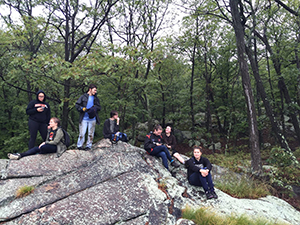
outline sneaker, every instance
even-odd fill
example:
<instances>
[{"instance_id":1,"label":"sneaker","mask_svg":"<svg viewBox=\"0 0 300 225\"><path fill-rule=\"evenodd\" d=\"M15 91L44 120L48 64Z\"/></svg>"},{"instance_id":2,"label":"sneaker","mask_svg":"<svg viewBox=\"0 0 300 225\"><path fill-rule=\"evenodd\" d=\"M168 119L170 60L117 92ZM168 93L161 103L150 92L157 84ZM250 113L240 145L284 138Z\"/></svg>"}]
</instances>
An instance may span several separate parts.
<instances>
[{"instance_id":1,"label":"sneaker","mask_svg":"<svg viewBox=\"0 0 300 225\"><path fill-rule=\"evenodd\" d=\"M7 155L9 159L16 160L20 159L21 157L22 156L18 153L8 153Z\"/></svg>"},{"instance_id":2,"label":"sneaker","mask_svg":"<svg viewBox=\"0 0 300 225\"><path fill-rule=\"evenodd\" d=\"M84 150L84 148L82 147L77 147L78 150Z\"/></svg>"},{"instance_id":3,"label":"sneaker","mask_svg":"<svg viewBox=\"0 0 300 225\"><path fill-rule=\"evenodd\" d=\"M216 191L211 191L211 195L212 194L214 199L217 199L218 197L216 193L214 192Z\"/></svg>"},{"instance_id":4,"label":"sneaker","mask_svg":"<svg viewBox=\"0 0 300 225\"><path fill-rule=\"evenodd\" d=\"M206 196L207 199L211 199L214 198L214 197L211 192L207 191L205 192Z\"/></svg>"},{"instance_id":5,"label":"sneaker","mask_svg":"<svg viewBox=\"0 0 300 225\"><path fill-rule=\"evenodd\" d=\"M174 159L171 163L172 166L176 168L177 168L181 165L178 163L177 163Z\"/></svg>"}]
</instances>

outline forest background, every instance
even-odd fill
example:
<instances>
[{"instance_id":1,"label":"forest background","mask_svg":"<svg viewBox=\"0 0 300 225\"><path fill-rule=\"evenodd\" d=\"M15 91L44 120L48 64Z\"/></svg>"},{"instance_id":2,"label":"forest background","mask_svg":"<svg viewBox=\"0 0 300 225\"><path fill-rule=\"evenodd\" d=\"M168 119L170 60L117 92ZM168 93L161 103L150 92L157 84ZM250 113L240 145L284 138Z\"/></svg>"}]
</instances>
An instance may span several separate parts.
<instances>
[{"instance_id":1,"label":"forest background","mask_svg":"<svg viewBox=\"0 0 300 225\"><path fill-rule=\"evenodd\" d=\"M237 140L246 140L247 145L242 146L251 152L251 169L259 174L262 170L261 152L266 146L266 136L274 140L268 148L279 147L287 157L291 165L299 168L299 162L293 153L298 149L300 137L299 117L300 105L300 62L299 55L300 31L299 1L261 0L254 1L244 0L185 0L130 0L96 0L90 1L68 0L0 0L1 12L0 43L0 81L1 85L0 98L1 109L0 114L0 157L5 159L8 152L21 152L27 149L29 135L27 126L28 118L25 112L28 102L36 97L35 93L39 90L44 90L53 115L61 119L63 128L67 129L75 143L78 135L78 113L75 108L75 103L79 96L86 92L88 84L95 83L98 87L98 96L101 102L102 110L100 116L102 123L109 117L110 110L118 110L121 118L121 130L125 130L131 139L135 141L137 134L137 124L148 122L148 130L152 130L153 120L158 120L163 127L171 122L174 128L191 131L194 139L202 138L211 143L217 142L221 139L225 140L224 150L241 149L236 146ZM96 127L95 139L102 136L102 125Z\"/></svg>"}]
</instances>

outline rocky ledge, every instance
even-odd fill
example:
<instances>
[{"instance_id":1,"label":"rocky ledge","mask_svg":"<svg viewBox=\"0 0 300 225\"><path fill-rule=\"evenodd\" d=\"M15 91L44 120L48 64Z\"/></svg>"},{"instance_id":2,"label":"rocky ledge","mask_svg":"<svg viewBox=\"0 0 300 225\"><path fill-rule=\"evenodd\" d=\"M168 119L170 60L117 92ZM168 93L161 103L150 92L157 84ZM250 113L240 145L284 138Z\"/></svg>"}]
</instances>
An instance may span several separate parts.
<instances>
[{"instance_id":1,"label":"rocky ledge","mask_svg":"<svg viewBox=\"0 0 300 225\"><path fill-rule=\"evenodd\" d=\"M219 214L228 215L248 215L253 218L262 217L278 223L295 224L300 224L300 212L296 210L286 202L273 196L269 196L255 200L234 198L216 189L219 199L206 200L202 188L189 185L186 179L186 170L183 165L177 169L172 168L172 174L163 167L160 159L148 155L144 150L122 142L112 146L108 140L101 140L89 151L68 150L60 158L56 158L56 154L30 156L17 160L0 160L1 177L0 184L0 224L49 224L53 225L60 224L118 224L122 225L139 224L159 225L163 224L174 225L194 224L192 221L181 219L181 210L187 206L194 208L201 207L207 207ZM20 198L15 197L16 190L24 185L35 186L34 191L27 196ZM215 165L214 166L213 176L215 180L221 177L225 170Z\"/></svg>"}]
</instances>

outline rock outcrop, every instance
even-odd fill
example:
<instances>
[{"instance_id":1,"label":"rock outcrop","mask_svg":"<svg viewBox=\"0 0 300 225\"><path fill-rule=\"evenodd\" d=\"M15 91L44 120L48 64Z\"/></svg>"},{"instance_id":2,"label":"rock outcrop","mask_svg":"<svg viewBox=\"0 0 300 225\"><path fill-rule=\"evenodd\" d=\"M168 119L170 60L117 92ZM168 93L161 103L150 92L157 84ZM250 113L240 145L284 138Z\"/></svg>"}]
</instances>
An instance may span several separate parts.
<instances>
[{"instance_id":1,"label":"rock outcrop","mask_svg":"<svg viewBox=\"0 0 300 225\"><path fill-rule=\"evenodd\" d=\"M208 207L212 210L223 215L244 214L253 217L263 217L275 222L284 222L288 224L300 224L300 213L283 200L270 196L256 200L242 199L236 199L216 189L219 196L218 200L206 200L202 189L189 185L186 179L186 169L182 166L173 170L172 174L163 167L160 159L147 155L143 149L135 147L129 144L120 142L116 145L111 146L110 141L102 140L96 143L91 151L68 150L60 158L56 158L56 154L28 156L19 160L0 160L1 177L0 184L0 224L52 224L72 224L76 225L83 224L120 224L124 225L139 224L159 225L164 224L175 225L194 224L181 218L181 210L188 205L193 208L202 207ZM34 191L26 197L16 198L15 194L18 188L25 185L34 186ZM216 180L225 171L215 165L214 175Z\"/></svg>"}]
</instances>

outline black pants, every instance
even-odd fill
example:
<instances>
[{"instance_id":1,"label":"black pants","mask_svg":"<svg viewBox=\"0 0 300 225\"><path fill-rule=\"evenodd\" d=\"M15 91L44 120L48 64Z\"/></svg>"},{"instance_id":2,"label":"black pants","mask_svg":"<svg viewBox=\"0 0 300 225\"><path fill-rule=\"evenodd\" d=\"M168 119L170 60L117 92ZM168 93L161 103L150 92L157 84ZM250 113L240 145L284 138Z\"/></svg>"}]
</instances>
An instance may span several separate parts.
<instances>
[{"instance_id":1,"label":"black pants","mask_svg":"<svg viewBox=\"0 0 300 225\"><path fill-rule=\"evenodd\" d=\"M48 124L42 123L37 122L30 119L29 118L28 124L30 136L30 138L28 146L29 149L34 148L36 139L37 135L38 130L44 142L46 140L47 134L47 130Z\"/></svg>"},{"instance_id":2,"label":"black pants","mask_svg":"<svg viewBox=\"0 0 300 225\"><path fill-rule=\"evenodd\" d=\"M57 151L57 146L55 145L48 144L44 144L44 145L40 147L42 148L36 147L34 147L30 149L23 153L21 153L21 157L23 157L36 154L41 154L56 153Z\"/></svg>"}]
</instances>

